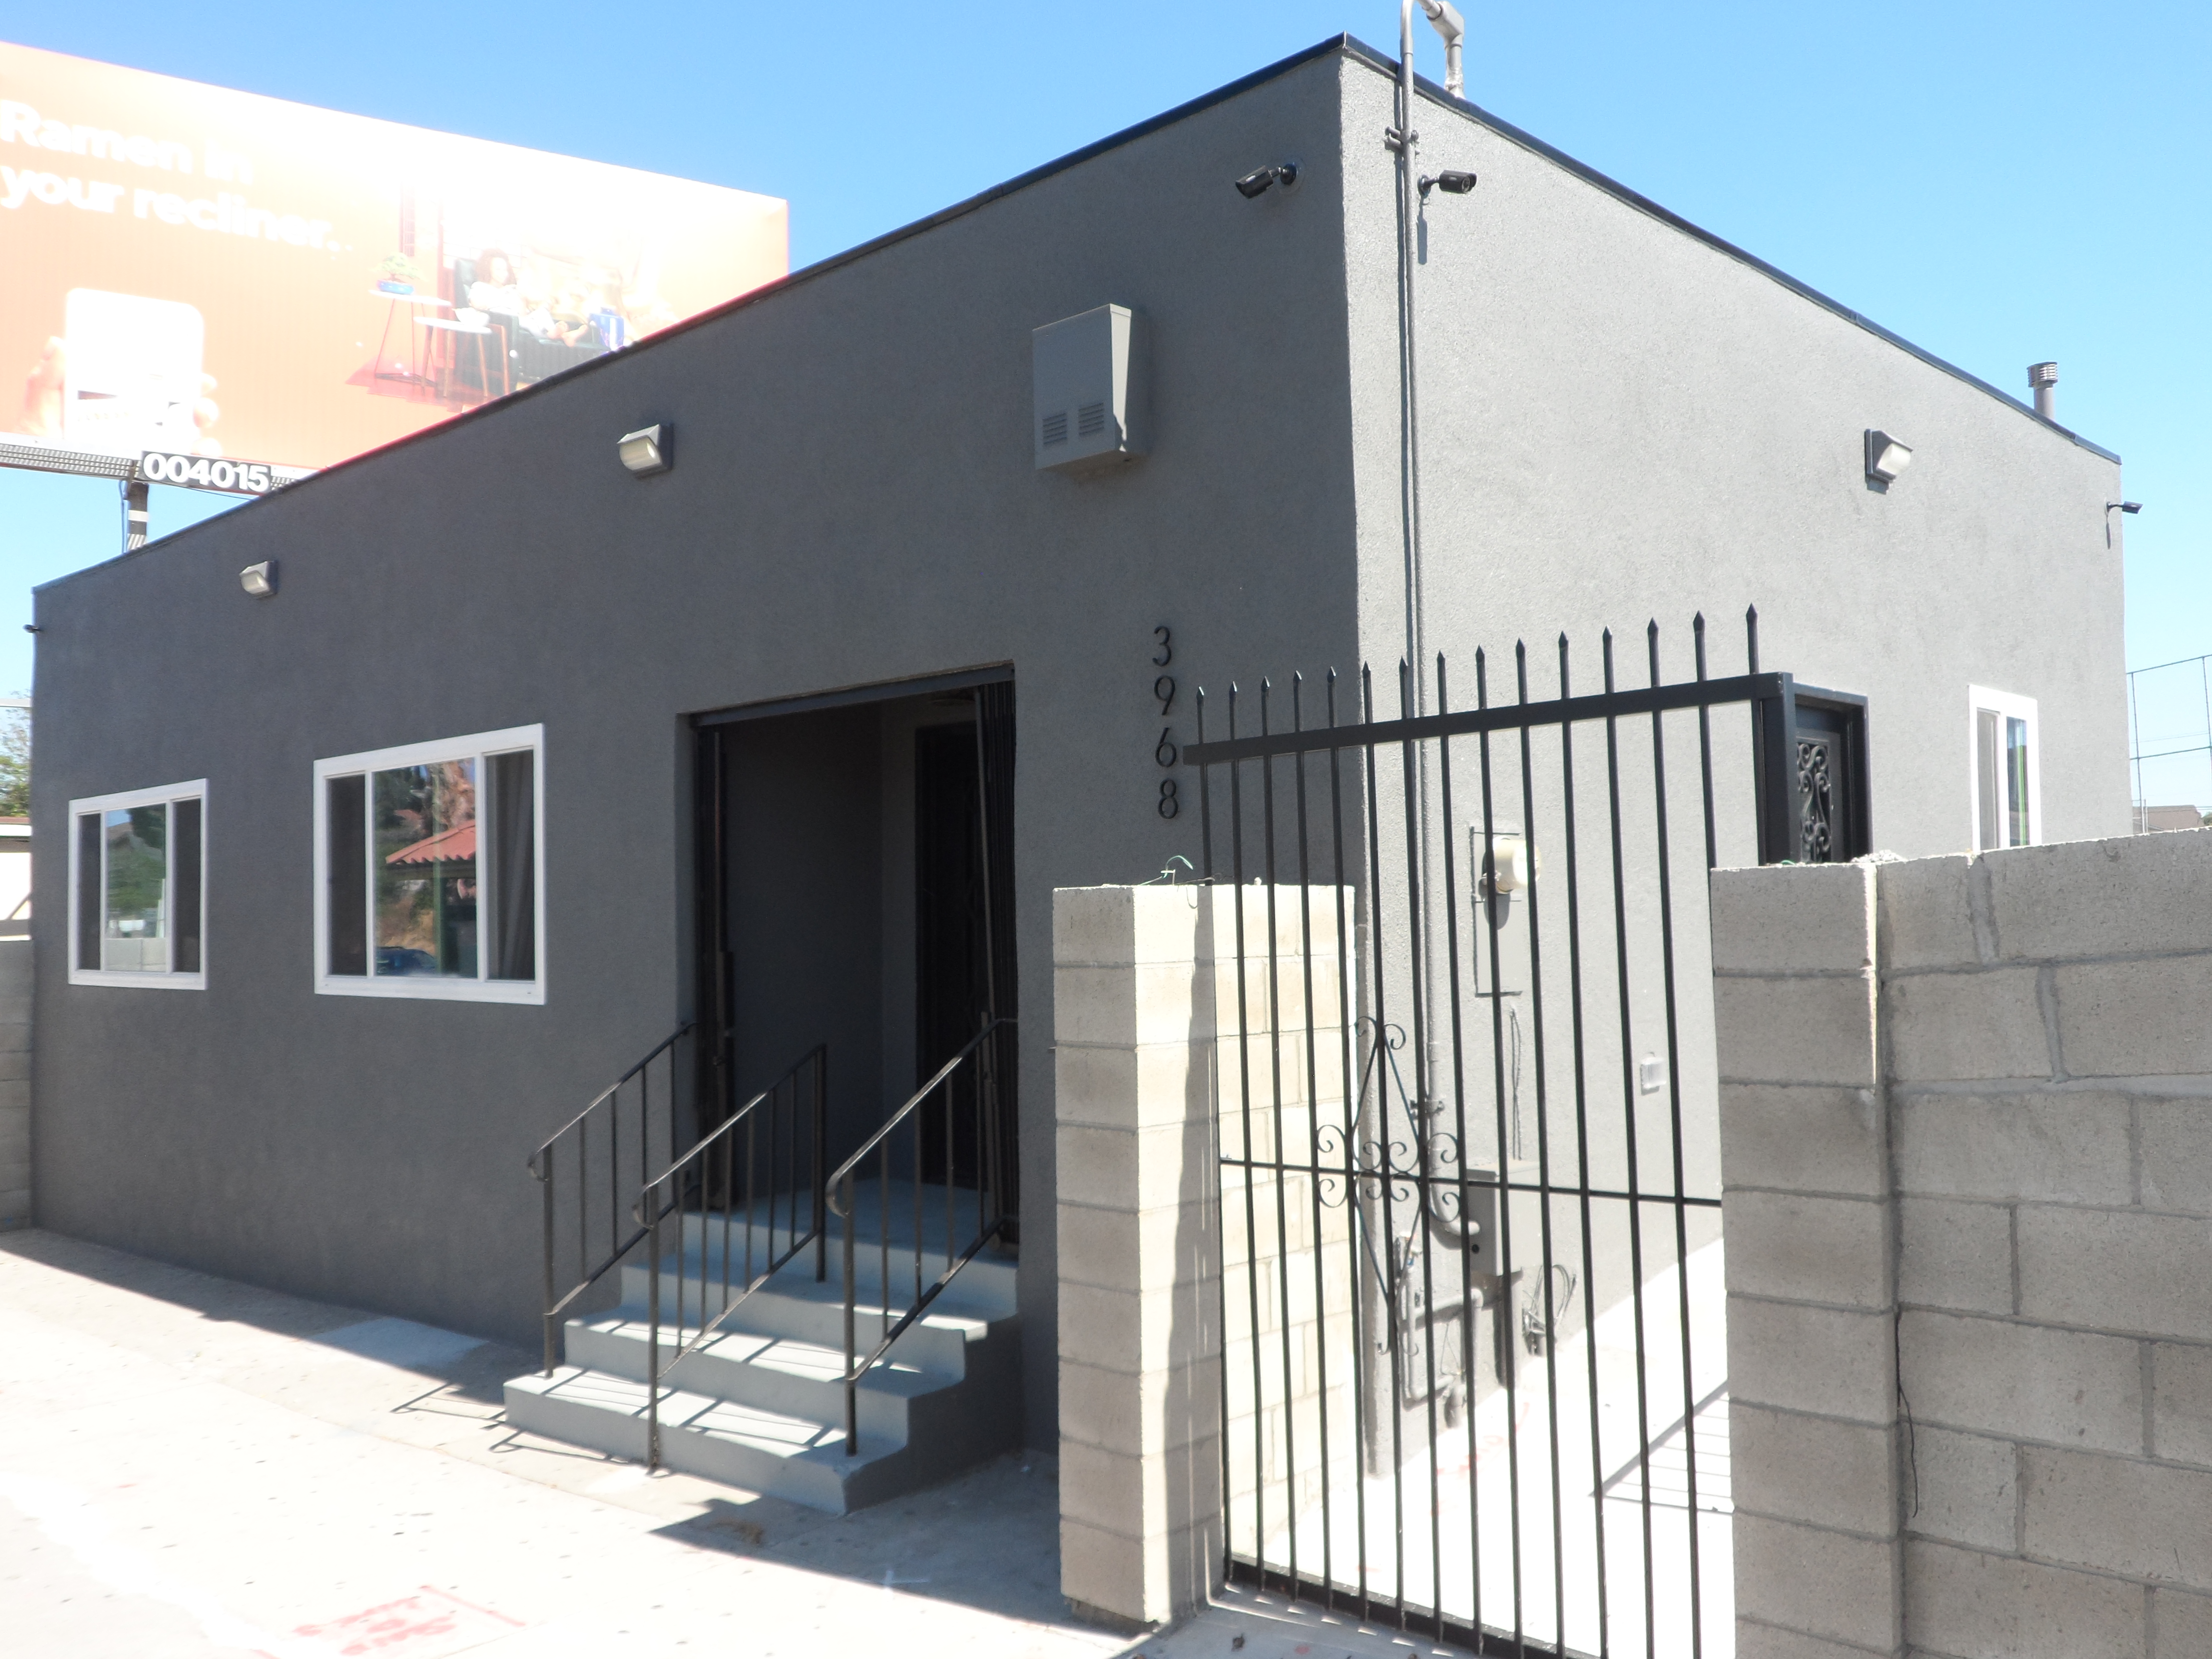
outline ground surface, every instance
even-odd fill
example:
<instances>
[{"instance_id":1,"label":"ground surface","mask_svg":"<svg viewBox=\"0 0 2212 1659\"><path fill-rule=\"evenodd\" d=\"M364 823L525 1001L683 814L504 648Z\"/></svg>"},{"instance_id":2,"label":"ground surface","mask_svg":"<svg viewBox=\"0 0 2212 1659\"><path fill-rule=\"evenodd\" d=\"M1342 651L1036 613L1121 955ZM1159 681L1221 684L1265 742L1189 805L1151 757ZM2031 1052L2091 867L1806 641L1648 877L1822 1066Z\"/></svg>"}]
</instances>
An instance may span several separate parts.
<instances>
[{"instance_id":1,"label":"ground surface","mask_svg":"<svg viewBox=\"0 0 2212 1659\"><path fill-rule=\"evenodd\" d=\"M1437 1650L1240 1594L1170 1634L1137 1641L1073 1621L1057 1590L1057 1493L1050 1459L1008 1457L935 1490L842 1519L681 1475L664 1474L512 1431L500 1416L500 1382L532 1365L530 1355L427 1327L290 1297L35 1231L0 1236L0 1650L21 1659L333 1659L334 1656L573 1659L696 1650L758 1659L878 1654L1207 1659L1371 1659Z\"/></svg>"}]
</instances>

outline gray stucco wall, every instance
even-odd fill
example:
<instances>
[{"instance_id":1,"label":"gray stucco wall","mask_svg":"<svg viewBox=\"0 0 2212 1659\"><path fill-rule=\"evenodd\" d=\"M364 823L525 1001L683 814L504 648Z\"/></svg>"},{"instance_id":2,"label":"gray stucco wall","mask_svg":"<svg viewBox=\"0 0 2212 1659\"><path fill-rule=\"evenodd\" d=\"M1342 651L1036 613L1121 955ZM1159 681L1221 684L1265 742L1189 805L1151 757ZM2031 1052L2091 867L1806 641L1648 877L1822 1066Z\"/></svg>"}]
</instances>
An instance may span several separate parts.
<instances>
[{"instance_id":1,"label":"gray stucco wall","mask_svg":"<svg viewBox=\"0 0 2212 1659\"><path fill-rule=\"evenodd\" d=\"M685 713L1009 660L1018 677L1017 869L1023 1007L1024 1191L1039 1217L1022 1255L1031 1437L1052 1439L1054 1329L1049 891L1152 875L1172 853L1197 857L1197 816L1158 817L1154 626L1170 626L1183 687L1239 662L1348 659L1354 648L1340 228L1334 176L1339 77L1326 56L977 209L536 392L40 592L39 832L60 847L72 797L208 777L208 990L196 994L67 985L64 861L40 869L40 1206L46 1225L215 1272L471 1330L526 1339L536 1316L537 1197L525 1154L689 1012ZM321 997L311 992L311 766L316 757L540 721L545 729L548 1001L543 1008ZM1152 327L1155 454L1117 476L1077 483L1031 471L1030 330L1111 300L1142 309ZM654 419L675 423L675 470L641 483L616 464L616 437ZM1309 162L1298 191L1247 204L1227 185L1258 162L1295 153ZM281 562L276 598L248 599L235 573L265 557ZM1168 722L1188 737L1187 688Z\"/></svg>"},{"instance_id":2,"label":"gray stucco wall","mask_svg":"<svg viewBox=\"0 0 2212 1659\"><path fill-rule=\"evenodd\" d=\"M1716 674L1742 672L1744 607L1759 606L1763 666L1870 698L1875 845L1913 857L1960 850L1969 842L1969 684L2039 699L2045 841L2123 834L2129 829L2120 550L2106 544L2105 503L2120 498L2118 467L2027 411L1940 369L1436 97L1419 99L1418 170L1474 170L1480 185L1468 197L1431 196L1416 281L1427 650L1447 650L1471 698L1473 649L1529 641L1536 697L1556 685L1555 635L1574 635L1581 689L1595 688L1599 630L1621 634L1622 684L1644 684L1644 625L1656 617L1666 633L1668 678L1688 677L1692 613L1708 616ZM1349 55L1344 62L1349 281L1364 654L1381 665L1404 653L1394 159L1380 139L1392 116L1393 84L1372 65ZM1872 426L1914 447L1911 468L1885 495L1866 487L1861 441Z\"/></svg>"}]
</instances>

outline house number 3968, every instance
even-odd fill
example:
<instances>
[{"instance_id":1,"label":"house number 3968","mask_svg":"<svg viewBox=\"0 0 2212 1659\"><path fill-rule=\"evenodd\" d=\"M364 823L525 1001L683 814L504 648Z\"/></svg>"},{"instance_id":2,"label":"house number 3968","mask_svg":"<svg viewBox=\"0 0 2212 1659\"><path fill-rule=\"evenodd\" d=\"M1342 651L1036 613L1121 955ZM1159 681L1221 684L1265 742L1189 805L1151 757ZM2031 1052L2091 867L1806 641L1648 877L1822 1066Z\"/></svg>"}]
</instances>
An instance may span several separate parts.
<instances>
[{"instance_id":1,"label":"house number 3968","mask_svg":"<svg viewBox=\"0 0 2212 1659\"><path fill-rule=\"evenodd\" d=\"M1172 819L1180 812L1177 780L1171 776L1159 780L1156 809L1160 817ZM1172 737L1171 726L1163 725L1154 751L1154 759L1162 769L1173 769L1179 761L1179 750ZM1156 676L1152 694L1159 704L1159 712L1164 717L1171 711L1177 689L1174 676L1164 672ZM1164 624L1152 629L1157 648L1151 653L1150 661L1158 668L1166 668L1173 659L1171 629Z\"/></svg>"}]
</instances>

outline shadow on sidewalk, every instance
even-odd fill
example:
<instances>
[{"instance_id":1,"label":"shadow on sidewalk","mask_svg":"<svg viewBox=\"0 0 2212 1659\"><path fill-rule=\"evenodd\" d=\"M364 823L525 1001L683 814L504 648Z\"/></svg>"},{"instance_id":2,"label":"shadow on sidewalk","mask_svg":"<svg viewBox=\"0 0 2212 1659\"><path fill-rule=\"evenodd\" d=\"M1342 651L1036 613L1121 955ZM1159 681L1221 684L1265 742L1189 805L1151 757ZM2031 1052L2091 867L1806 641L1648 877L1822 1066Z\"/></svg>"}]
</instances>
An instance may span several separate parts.
<instances>
[{"instance_id":1,"label":"shadow on sidewalk","mask_svg":"<svg viewBox=\"0 0 2212 1659\"><path fill-rule=\"evenodd\" d=\"M840 1596L872 1592L884 1596L886 1619L896 1618L893 1596L918 1596L1065 1629L1074 1626L1060 1590L1057 1464L1049 1455L1010 1453L939 1486L841 1517L684 1475L655 1475L603 1453L520 1432L503 1420L503 1382L538 1367L538 1354L435 1328L245 1285L40 1230L0 1234L0 1265L11 1256L67 1276L15 1291L9 1305L98 1338L183 1359L200 1343L187 1321L131 1321L127 1306L92 1316L70 1280L88 1281L222 1325L239 1326L400 1369L423 1380L386 1390L380 1401L349 1388L337 1413L321 1369L246 1362L264 1381L246 1385L292 1408L359 1425L362 1411L413 1419L419 1426L392 1437L439 1449L545 1487L549 1504L568 1493L668 1517L651 1534L680 1548L769 1561L847 1581Z\"/></svg>"},{"instance_id":2,"label":"shadow on sidewalk","mask_svg":"<svg viewBox=\"0 0 2212 1659\"><path fill-rule=\"evenodd\" d=\"M0 1255L11 1255L193 1313L210 1322L244 1325L268 1334L307 1341L422 1375L473 1401L497 1405L504 1380L534 1367L534 1357L506 1345L401 1318L386 1316L265 1289L35 1228L0 1235Z\"/></svg>"}]
</instances>

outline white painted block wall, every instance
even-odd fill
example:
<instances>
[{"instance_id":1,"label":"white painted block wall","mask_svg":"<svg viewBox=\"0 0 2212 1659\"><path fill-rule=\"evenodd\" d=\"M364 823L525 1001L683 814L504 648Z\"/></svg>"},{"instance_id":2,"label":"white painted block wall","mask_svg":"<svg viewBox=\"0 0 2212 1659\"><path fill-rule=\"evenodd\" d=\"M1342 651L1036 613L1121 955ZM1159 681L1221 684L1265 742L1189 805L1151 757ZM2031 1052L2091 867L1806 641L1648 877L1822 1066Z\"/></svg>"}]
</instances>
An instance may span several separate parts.
<instances>
[{"instance_id":1,"label":"white painted block wall","mask_svg":"<svg viewBox=\"0 0 2212 1659\"><path fill-rule=\"evenodd\" d=\"M1727 1209L1740 1659L1835 1659L1875 1652L1959 1659L2180 1658L2212 1653L2212 832L2185 832L1905 862L1717 872L1713 908Z\"/></svg>"}]
</instances>

